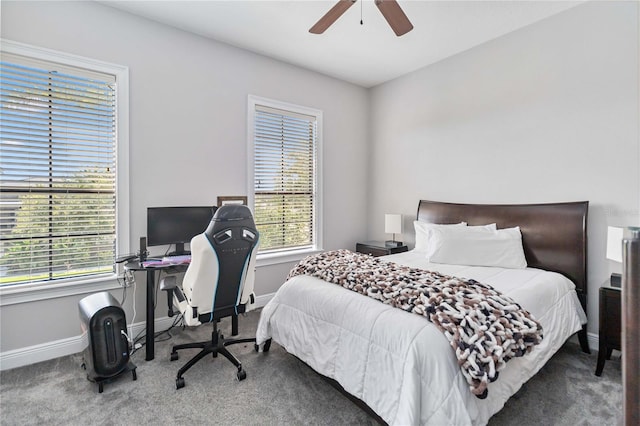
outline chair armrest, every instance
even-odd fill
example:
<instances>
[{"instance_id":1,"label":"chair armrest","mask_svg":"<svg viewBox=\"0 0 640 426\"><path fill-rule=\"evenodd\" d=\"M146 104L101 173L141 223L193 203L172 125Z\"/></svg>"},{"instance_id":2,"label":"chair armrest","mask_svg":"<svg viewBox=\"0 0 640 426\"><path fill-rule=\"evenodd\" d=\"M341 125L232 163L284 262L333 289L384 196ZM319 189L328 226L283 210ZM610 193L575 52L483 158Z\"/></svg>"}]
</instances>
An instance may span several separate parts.
<instances>
[{"instance_id":1,"label":"chair armrest","mask_svg":"<svg viewBox=\"0 0 640 426\"><path fill-rule=\"evenodd\" d=\"M167 291L165 290L170 290L178 288L177 283L176 277L173 275L169 275L171 276L165 276L165 277L161 279L159 286L160 286L160 290Z\"/></svg>"}]
</instances>

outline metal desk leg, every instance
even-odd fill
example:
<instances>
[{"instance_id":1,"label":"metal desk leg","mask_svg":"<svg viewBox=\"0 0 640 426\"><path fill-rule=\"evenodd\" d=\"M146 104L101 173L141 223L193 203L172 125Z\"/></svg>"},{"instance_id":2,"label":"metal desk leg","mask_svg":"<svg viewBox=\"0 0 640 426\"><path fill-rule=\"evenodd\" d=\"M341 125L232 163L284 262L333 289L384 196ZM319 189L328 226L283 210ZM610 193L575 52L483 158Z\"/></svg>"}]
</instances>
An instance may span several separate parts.
<instances>
[{"instance_id":1,"label":"metal desk leg","mask_svg":"<svg viewBox=\"0 0 640 426\"><path fill-rule=\"evenodd\" d=\"M147 286L146 297L146 336L145 340L146 350L146 355L145 360L149 361L154 359L154 337L155 333L154 320L154 303L155 281L155 270L147 270L146 273L147 277L146 282Z\"/></svg>"}]
</instances>

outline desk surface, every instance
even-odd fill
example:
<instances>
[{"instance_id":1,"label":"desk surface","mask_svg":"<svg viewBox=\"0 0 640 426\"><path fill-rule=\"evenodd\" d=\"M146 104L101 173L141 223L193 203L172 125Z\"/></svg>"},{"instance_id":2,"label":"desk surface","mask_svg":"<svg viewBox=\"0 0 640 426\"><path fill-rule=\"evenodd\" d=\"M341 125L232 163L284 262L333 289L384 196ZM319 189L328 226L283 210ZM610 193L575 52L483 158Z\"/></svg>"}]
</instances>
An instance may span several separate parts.
<instances>
[{"instance_id":1,"label":"desk surface","mask_svg":"<svg viewBox=\"0 0 640 426\"><path fill-rule=\"evenodd\" d=\"M188 267L190 262L185 260L179 261L163 260L160 258L154 258L148 260L144 262L134 261L127 262L123 267L128 270L139 271L155 270L162 269L166 269L174 267L182 270Z\"/></svg>"}]
</instances>

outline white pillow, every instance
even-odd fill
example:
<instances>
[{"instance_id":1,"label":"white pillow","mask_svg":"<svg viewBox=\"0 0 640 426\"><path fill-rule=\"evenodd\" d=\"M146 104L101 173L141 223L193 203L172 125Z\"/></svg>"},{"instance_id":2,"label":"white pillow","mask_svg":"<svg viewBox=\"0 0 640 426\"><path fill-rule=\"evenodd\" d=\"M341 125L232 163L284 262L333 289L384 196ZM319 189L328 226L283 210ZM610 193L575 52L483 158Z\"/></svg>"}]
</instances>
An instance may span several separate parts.
<instances>
[{"instance_id":1,"label":"white pillow","mask_svg":"<svg viewBox=\"0 0 640 426\"><path fill-rule=\"evenodd\" d=\"M428 248L428 243L430 235L430 229L441 227L464 227L467 225L466 222L461 222L457 224L437 224L419 221L414 221L415 237L415 249L419 250L423 250Z\"/></svg>"},{"instance_id":2,"label":"white pillow","mask_svg":"<svg viewBox=\"0 0 640 426\"><path fill-rule=\"evenodd\" d=\"M458 227L456 228L436 228L431 230L429 245L427 252L427 258L429 262L478 266L491 266L507 268L526 268L527 264L522 244L522 236L519 227L489 231L472 227Z\"/></svg>"},{"instance_id":3,"label":"white pillow","mask_svg":"<svg viewBox=\"0 0 640 426\"><path fill-rule=\"evenodd\" d=\"M467 226L467 222L462 222L455 224L437 224L419 221L414 221L415 236L415 250L425 250L429 248L430 230L440 228L465 227L471 229L476 229L496 230L497 228L495 223L478 226Z\"/></svg>"},{"instance_id":4,"label":"white pillow","mask_svg":"<svg viewBox=\"0 0 640 426\"><path fill-rule=\"evenodd\" d=\"M469 226L459 227L455 228L459 231L454 231L465 235L472 235L476 233L490 233L495 232L497 228L495 223L490 224L474 226ZM426 249L425 247L426 257L428 261L439 246L436 240L435 244L433 238L433 233L430 233ZM450 228L433 228L436 229L452 229Z\"/></svg>"}]
</instances>

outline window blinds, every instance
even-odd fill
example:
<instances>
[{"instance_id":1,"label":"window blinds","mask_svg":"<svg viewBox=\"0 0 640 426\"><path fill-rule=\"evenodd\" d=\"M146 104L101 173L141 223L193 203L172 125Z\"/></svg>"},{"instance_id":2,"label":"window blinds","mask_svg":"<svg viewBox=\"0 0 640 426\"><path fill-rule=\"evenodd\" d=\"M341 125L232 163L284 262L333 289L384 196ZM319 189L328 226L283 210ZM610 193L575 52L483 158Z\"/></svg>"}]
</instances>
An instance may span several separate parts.
<instances>
[{"instance_id":1,"label":"window blinds","mask_svg":"<svg viewBox=\"0 0 640 426\"><path fill-rule=\"evenodd\" d=\"M0 127L0 285L43 281L113 272L115 244L116 198L116 116L115 77L3 53L0 65L1 106Z\"/></svg>"},{"instance_id":2,"label":"window blinds","mask_svg":"<svg viewBox=\"0 0 640 426\"><path fill-rule=\"evenodd\" d=\"M314 247L314 221L316 177L316 117L277 109L256 104L254 120L254 194L256 226L260 232L260 247L262 251Z\"/></svg>"}]
</instances>

